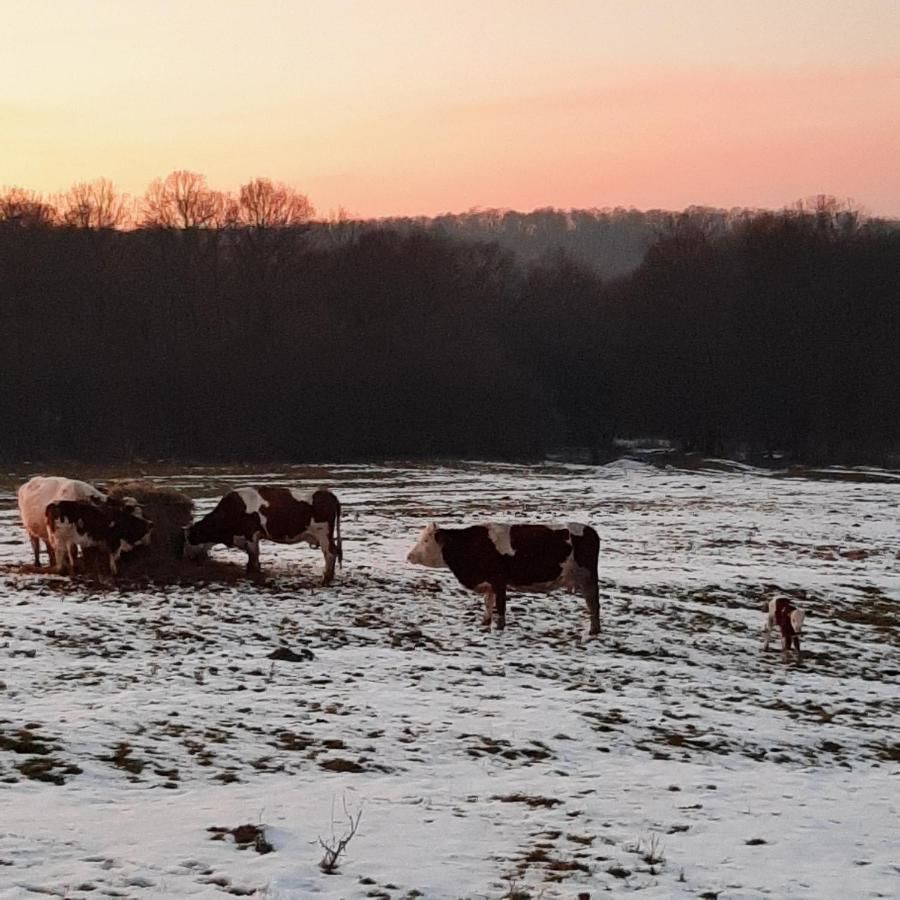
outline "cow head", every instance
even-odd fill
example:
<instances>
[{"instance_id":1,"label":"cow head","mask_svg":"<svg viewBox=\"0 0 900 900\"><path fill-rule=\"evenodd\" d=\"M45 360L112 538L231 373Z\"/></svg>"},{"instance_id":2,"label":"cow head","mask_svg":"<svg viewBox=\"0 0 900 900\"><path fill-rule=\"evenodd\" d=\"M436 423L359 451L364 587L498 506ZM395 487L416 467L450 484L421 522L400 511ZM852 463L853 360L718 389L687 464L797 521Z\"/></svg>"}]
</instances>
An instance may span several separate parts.
<instances>
[{"instance_id":1,"label":"cow head","mask_svg":"<svg viewBox=\"0 0 900 900\"><path fill-rule=\"evenodd\" d=\"M139 546L150 544L152 532L152 523L144 518L142 514L135 514L129 506L115 511L110 522L110 528L120 541L121 552L127 552Z\"/></svg>"},{"instance_id":2,"label":"cow head","mask_svg":"<svg viewBox=\"0 0 900 900\"><path fill-rule=\"evenodd\" d=\"M183 538L180 544L180 558L189 560L206 558L210 549L215 545L211 542L204 541L201 530L198 526L202 525L202 521L183 528Z\"/></svg>"},{"instance_id":3,"label":"cow head","mask_svg":"<svg viewBox=\"0 0 900 900\"><path fill-rule=\"evenodd\" d=\"M412 564L422 565L433 568L441 568L446 566L444 559L440 531L435 523L431 523L422 530L416 543L407 555L407 561Z\"/></svg>"},{"instance_id":4,"label":"cow head","mask_svg":"<svg viewBox=\"0 0 900 900\"><path fill-rule=\"evenodd\" d=\"M119 501L123 509L128 511L138 518L144 518L143 510L141 506L135 498L129 496L125 496Z\"/></svg>"}]
</instances>

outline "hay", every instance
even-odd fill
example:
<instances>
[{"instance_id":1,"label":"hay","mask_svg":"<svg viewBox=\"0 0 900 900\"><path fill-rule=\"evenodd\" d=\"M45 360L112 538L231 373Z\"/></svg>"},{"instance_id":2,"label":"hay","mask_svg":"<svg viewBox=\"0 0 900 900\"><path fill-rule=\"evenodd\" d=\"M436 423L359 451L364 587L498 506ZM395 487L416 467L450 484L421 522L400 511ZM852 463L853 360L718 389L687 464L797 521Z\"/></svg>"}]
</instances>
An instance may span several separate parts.
<instances>
[{"instance_id":1,"label":"hay","mask_svg":"<svg viewBox=\"0 0 900 900\"><path fill-rule=\"evenodd\" d=\"M171 568L179 563L183 541L183 529L192 523L194 505L192 499L176 489L137 479L124 479L109 483L106 487L109 497L114 500L121 500L127 497L134 498L142 508L144 517L153 523L150 546L141 547L122 557L122 565L125 574L134 575L139 570L149 576L153 569L166 570L169 576L174 575Z\"/></svg>"},{"instance_id":2,"label":"hay","mask_svg":"<svg viewBox=\"0 0 900 900\"><path fill-rule=\"evenodd\" d=\"M148 585L165 586L170 585L191 586L234 585L250 579L258 584L265 584L264 578L246 574L244 564L235 561L215 559L189 560L163 556L149 552L150 548L140 547L128 554L123 555L120 561L120 575L116 582L119 590L127 589L128 585Z\"/></svg>"},{"instance_id":3,"label":"hay","mask_svg":"<svg viewBox=\"0 0 900 900\"><path fill-rule=\"evenodd\" d=\"M280 593L285 590L306 590L313 587L314 581L300 579L288 582L288 587L264 575L246 572L244 564L238 561L218 559L188 560L152 555L143 547L120 557L119 574L115 579L110 576L104 554L78 562L75 575L63 578L41 565L0 563L0 576L41 576L22 583L19 587L65 594L82 594L89 583L91 591L113 590L123 597L130 592L146 590L152 586L194 586L208 589L233 586L250 581L262 588Z\"/></svg>"}]
</instances>

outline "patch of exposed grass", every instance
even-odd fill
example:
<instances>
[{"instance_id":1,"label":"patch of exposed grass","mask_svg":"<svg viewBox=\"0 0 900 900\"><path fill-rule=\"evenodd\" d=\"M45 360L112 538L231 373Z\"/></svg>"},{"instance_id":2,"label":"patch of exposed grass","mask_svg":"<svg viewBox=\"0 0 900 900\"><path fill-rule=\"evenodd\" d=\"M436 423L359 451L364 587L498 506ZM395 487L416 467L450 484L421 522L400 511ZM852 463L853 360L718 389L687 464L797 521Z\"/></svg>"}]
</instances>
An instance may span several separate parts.
<instances>
[{"instance_id":1,"label":"patch of exposed grass","mask_svg":"<svg viewBox=\"0 0 900 900\"><path fill-rule=\"evenodd\" d=\"M5 750L20 754L47 755L59 747L44 742L47 740L28 727L24 727L8 734L0 733L0 750Z\"/></svg>"},{"instance_id":2,"label":"patch of exposed grass","mask_svg":"<svg viewBox=\"0 0 900 900\"><path fill-rule=\"evenodd\" d=\"M113 753L110 756L100 757L101 761L107 762L134 775L139 775L147 764L146 760L143 760L133 756L133 748L126 742L120 742L114 749Z\"/></svg>"},{"instance_id":3,"label":"patch of exposed grass","mask_svg":"<svg viewBox=\"0 0 900 900\"><path fill-rule=\"evenodd\" d=\"M365 771L365 767L359 763L345 758L330 758L319 762L320 767L329 771L338 772L349 772L356 773Z\"/></svg>"},{"instance_id":4,"label":"patch of exposed grass","mask_svg":"<svg viewBox=\"0 0 900 900\"><path fill-rule=\"evenodd\" d=\"M230 834L238 848L242 850L252 846L257 853L264 854L271 852L275 849L265 836L265 825L254 825L249 823L231 828L216 826L211 826L206 830L212 833L211 840L224 840Z\"/></svg>"},{"instance_id":5,"label":"patch of exposed grass","mask_svg":"<svg viewBox=\"0 0 900 900\"><path fill-rule=\"evenodd\" d=\"M80 774L83 770L76 765L67 763L54 757L46 756L34 756L16 764L15 768L25 777L32 780L62 785L66 783L66 775Z\"/></svg>"},{"instance_id":6,"label":"patch of exposed grass","mask_svg":"<svg viewBox=\"0 0 900 900\"><path fill-rule=\"evenodd\" d=\"M559 799L526 794L519 792L505 795L493 795L491 799L506 803L522 803L532 808L552 808L556 806L562 805L563 801Z\"/></svg>"}]
</instances>

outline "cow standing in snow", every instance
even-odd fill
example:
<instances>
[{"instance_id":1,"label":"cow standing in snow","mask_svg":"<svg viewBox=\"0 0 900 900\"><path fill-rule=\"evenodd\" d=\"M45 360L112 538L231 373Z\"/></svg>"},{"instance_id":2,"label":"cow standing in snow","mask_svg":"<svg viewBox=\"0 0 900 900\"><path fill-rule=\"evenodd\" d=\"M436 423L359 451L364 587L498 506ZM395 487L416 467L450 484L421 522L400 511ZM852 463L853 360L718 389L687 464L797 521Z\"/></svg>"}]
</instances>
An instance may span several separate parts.
<instances>
[{"instance_id":1,"label":"cow standing in snow","mask_svg":"<svg viewBox=\"0 0 900 900\"><path fill-rule=\"evenodd\" d=\"M308 494L286 487L262 486L237 488L224 495L214 509L202 519L185 529L185 556L192 556L217 544L245 550L248 556L247 572L260 572L259 541L263 539L289 544L303 541L322 550L325 562L323 585L328 585L334 577L335 562L342 562L342 548L340 534L341 504L332 492L320 489Z\"/></svg>"},{"instance_id":2,"label":"cow standing in snow","mask_svg":"<svg viewBox=\"0 0 900 900\"><path fill-rule=\"evenodd\" d=\"M801 658L800 639L805 614L803 610L794 606L787 597L780 596L770 600L764 631L764 649L768 649L770 636L773 627L777 626L781 632L783 655L786 660L791 647L795 649L798 662Z\"/></svg>"},{"instance_id":3,"label":"cow standing in snow","mask_svg":"<svg viewBox=\"0 0 900 900\"><path fill-rule=\"evenodd\" d=\"M599 538L596 531L588 525L485 524L459 528L442 528L432 523L423 529L417 542L406 558L408 562L435 568L448 567L464 586L483 595L485 608L482 624L489 627L496 608L497 629L504 629L508 586L530 591L549 591L561 586L582 594L588 607L591 636L600 633L598 572Z\"/></svg>"},{"instance_id":4,"label":"cow standing in snow","mask_svg":"<svg viewBox=\"0 0 900 900\"><path fill-rule=\"evenodd\" d=\"M20 515L24 527L29 536L33 549L35 566L40 565L40 545L43 540L46 547L49 563L52 567L56 561L48 530L46 511L49 504L58 501L94 501L101 504L107 500L107 496L96 487L86 482L59 476L35 476L18 488L17 496Z\"/></svg>"}]
</instances>

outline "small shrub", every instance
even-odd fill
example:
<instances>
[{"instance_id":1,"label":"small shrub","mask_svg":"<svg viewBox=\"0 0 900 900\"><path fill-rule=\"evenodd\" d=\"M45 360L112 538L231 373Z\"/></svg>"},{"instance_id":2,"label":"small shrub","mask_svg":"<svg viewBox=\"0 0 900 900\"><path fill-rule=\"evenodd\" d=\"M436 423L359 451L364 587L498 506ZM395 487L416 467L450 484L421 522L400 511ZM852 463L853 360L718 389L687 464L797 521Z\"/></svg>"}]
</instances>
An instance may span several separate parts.
<instances>
[{"instance_id":1,"label":"small shrub","mask_svg":"<svg viewBox=\"0 0 900 900\"><path fill-rule=\"evenodd\" d=\"M345 797L342 802L344 813L347 819L348 825L344 834L338 838L335 832L334 810L332 805L331 830L331 837L327 841L320 836L317 841L325 853L319 863L319 868L326 874L335 874L338 870L341 858L350 842L357 832L362 814L361 807L354 816L348 809Z\"/></svg>"}]
</instances>

